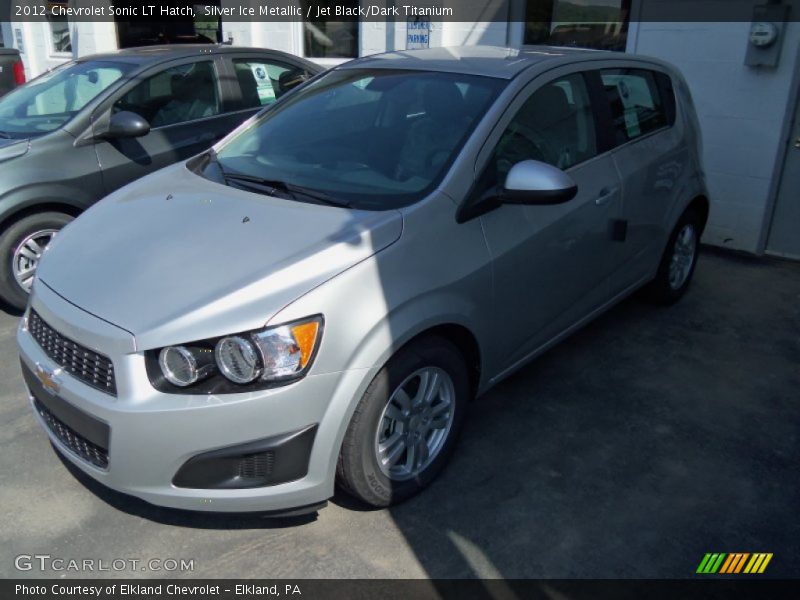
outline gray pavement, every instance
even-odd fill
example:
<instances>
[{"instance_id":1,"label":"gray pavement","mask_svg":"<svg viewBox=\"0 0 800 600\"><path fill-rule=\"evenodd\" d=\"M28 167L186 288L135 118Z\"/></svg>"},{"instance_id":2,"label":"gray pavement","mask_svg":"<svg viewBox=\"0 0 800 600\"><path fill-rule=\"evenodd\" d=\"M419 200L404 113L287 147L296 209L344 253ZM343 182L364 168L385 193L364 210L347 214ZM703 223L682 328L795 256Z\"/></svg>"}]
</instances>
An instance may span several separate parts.
<instances>
[{"instance_id":1,"label":"gray pavement","mask_svg":"<svg viewBox=\"0 0 800 600\"><path fill-rule=\"evenodd\" d=\"M13 338L17 316L0 311L0 573L3 577L62 576L141 576L306 578L407 577L691 577L705 552L774 552L768 575L797 576L800 557L800 264L705 251L692 288L680 304L666 309L649 306L636 298L629 299L474 403L452 464L428 492L392 510L366 511L341 496L315 516L275 521L258 517L193 514L161 509L106 490L66 469L30 413L24 393ZM113 559L194 559L193 572L135 571L16 571L13 557L37 554L68 559L102 559L108 569Z\"/></svg>"}]
</instances>

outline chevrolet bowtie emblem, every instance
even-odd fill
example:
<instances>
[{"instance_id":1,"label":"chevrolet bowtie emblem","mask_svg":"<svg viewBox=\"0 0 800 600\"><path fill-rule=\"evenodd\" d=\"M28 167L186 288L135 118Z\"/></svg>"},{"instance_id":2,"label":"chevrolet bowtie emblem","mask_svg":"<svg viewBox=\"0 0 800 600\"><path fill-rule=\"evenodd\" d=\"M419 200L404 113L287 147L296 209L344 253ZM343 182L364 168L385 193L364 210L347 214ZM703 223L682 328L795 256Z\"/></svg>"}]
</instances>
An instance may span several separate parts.
<instances>
[{"instance_id":1,"label":"chevrolet bowtie emblem","mask_svg":"<svg viewBox=\"0 0 800 600\"><path fill-rule=\"evenodd\" d=\"M57 376L64 370L60 368L51 371L37 363L36 366L36 376L39 380L46 391L52 395L57 394L60 389L60 384L57 379Z\"/></svg>"}]
</instances>

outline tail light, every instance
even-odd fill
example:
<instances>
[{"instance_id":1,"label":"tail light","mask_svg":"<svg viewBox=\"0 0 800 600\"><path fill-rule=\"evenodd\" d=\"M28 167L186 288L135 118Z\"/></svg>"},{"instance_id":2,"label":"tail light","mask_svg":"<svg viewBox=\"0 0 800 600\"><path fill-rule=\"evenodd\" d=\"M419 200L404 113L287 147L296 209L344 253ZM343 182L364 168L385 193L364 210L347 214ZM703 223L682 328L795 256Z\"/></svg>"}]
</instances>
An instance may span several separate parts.
<instances>
[{"instance_id":1,"label":"tail light","mask_svg":"<svg viewBox=\"0 0 800 600\"><path fill-rule=\"evenodd\" d=\"M22 61L19 60L13 64L13 73L15 81L17 85L23 85L26 81L24 66Z\"/></svg>"}]
</instances>

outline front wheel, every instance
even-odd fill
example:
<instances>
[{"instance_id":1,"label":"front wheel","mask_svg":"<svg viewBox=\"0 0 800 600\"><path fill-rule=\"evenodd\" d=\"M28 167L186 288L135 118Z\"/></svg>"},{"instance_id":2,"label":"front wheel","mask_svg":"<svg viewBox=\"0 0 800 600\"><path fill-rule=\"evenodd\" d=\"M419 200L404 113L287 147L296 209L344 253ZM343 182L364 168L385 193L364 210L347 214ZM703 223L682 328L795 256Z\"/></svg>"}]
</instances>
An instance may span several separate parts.
<instances>
[{"instance_id":1,"label":"front wheel","mask_svg":"<svg viewBox=\"0 0 800 600\"><path fill-rule=\"evenodd\" d=\"M384 507L397 503L418 493L434 479L445 465L453 449L470 392L468 372L460 352L450 342L438 337L430 337L416 341L399 351L378 373L360 401L346 432L337 467L337 482L345 491L371 506Z\"/></svg>"},{"instance_id":2,"label":"front wheel","mask_svg":"<svg viewBox=\"0 0 800 600\"><path fill-rule=\"evenodd\" d=\"M688 288L697 263L700 238L703 226L703 220L696 210L689 208L682 216L672 232L661 260L657 274L646 290L650 300L660 304L672 304L681 298Z\"/></svg>"},{"instance_id":3,"label":"front wheel","mask_svg":"<svg viewBox=\"0 0 800 600\"><path fill-rule=\"evenodd\" d=\"M43 212L27 216L15 222L0 235L0 297L13 307L24 310L42 253L56 234L74 218L70 215L56 212Z\"/></svg>"}]
</instances>

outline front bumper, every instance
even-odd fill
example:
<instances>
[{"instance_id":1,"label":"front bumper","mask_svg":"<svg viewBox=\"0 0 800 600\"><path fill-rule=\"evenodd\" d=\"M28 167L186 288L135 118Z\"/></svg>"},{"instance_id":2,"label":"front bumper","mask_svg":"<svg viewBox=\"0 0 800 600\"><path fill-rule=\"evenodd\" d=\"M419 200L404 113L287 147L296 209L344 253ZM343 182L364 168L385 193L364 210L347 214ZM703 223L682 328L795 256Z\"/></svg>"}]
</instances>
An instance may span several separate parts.
<instances>
[{"instance_id":1,"label":"front bumper","mask_svg":"<svg viewBox=\"0 0 800 600\"><path fill-rule=\"evenodd\" d=\"M249 393L224 395L173 395L157 392L148 381L142 352L136 352L134 336L71 305L38 281L30 305L43 319L64 336L112 358L117 379L118 397L104 393L63 372L58 375L56 401L47 399L50 392L37 386L36 369L58 373L59 365L46 354L27 330L24 318L18 330L17 338L23 370L29 370L27 387L35 413L54 445L70 462L102 484L157 505L192 510L223 511L279 511L320 504L333 495L335 461L354 398L359 398L371 375L370 369L308 376L300 381L283 387ZM240 486L214 469L232 468L219 457L235 455L243 444L269 451L263 444L295 440L288 454L284 451L291 479L274 485L268 477L256 485ZM73 442L39 409L41 403L75 434L107 452L107 465L87 458ZM286 474L287 464L277 465L281 453L273 453L274 468ZM96 433L107 427L106 449ZM263 473L264 464L257 459L249 464ZM212 459L199 469L198 461ZM254 456L259 452L251 451L238 454ZM86 431L86 421L95 429ZM301 442L297 442L298 433L304 433Z\"/></svg>"}]
</instances>

